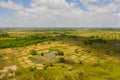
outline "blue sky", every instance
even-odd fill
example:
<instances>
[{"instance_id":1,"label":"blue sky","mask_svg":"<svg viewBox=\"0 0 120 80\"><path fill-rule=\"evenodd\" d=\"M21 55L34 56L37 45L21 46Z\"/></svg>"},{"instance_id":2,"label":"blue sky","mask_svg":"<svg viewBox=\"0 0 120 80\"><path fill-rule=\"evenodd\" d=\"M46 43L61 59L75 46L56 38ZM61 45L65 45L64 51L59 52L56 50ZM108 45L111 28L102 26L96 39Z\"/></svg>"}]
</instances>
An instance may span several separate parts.
<instances>
[{"instance_id":1,"label":"blue sky","mask_svg":"<svg viewBox=\"0 0 120 80\"><path fill-rule=\"evenodd\" d=\"M0 0L0 27L102 27L106 28L110 27L115 28L120 28L120 0Z\"/></svg>"}]
</instances>

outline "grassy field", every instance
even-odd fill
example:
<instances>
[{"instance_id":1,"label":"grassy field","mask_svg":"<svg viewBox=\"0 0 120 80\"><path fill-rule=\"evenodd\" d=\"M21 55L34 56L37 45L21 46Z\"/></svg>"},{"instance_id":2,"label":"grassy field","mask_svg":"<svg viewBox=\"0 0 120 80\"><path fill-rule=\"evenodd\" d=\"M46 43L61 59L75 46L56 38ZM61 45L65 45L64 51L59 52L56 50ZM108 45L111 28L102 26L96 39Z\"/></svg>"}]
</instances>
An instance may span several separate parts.
<instances>
[{"instance_id":1,"label":"grassy field","mask_svg":"<svg viewBox=\"0 0 120 80\"><path fill-rule=\"evenodd\" d=\"M118 29L89 29L69 28L70 29L64 28L42 28L40 29L1 29L0 32L0 80L120 80L120 30Z\"/></svg>"}]
</instances>

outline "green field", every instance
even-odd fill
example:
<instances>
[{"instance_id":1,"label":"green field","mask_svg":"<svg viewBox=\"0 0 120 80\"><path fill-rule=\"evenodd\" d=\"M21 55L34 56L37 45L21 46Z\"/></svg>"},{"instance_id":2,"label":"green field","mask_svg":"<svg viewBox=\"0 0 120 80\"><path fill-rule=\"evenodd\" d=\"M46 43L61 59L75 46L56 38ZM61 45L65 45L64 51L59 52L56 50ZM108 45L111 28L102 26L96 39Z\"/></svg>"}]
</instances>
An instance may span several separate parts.
<instances>
[{"instance_id":1,"label":"green field","mask_svg":"<svg viewBox=\"0 0 120 80\"><path fill-rule=\"evenodd\" d=\"M120 29L91 29L69 28L44 28L34 29L30 28L32 29L1 29L0 32L0 80L120 80Z\"/></svg>"}]
</instances>

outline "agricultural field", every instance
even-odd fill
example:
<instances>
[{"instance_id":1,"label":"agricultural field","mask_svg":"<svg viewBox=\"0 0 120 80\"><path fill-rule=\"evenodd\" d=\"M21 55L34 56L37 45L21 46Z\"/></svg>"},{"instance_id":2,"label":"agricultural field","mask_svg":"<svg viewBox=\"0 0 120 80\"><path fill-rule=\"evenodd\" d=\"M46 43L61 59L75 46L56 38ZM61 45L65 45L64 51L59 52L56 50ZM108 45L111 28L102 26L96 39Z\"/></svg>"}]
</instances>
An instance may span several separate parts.
<instances>
[{"instance_id":1,"label":"agricultural field","mask_svg":"<svg viewBox=\"0 0 120 80\"><path fill-rule=\"evenodd\" d=\"M25 28L27 29L1 29L0 32L0 80L120 80L120 29L91 29L69 28L49 28L29 29Z\"/></svg>"}]
</instances>

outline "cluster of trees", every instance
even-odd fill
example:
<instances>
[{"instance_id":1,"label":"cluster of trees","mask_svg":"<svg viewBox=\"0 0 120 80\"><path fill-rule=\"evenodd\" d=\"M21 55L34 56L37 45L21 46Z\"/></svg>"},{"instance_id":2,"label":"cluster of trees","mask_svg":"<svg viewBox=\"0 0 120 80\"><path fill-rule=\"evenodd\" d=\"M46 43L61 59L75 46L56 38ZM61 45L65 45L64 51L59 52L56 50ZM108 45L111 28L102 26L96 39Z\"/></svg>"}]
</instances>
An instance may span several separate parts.
<instances>
[{"instance_id":1,"label":"cluster of trees","mask_svg":"<svg viewBox=\"0 0 120 80\"><path fill-rule=\"evenodd\" d=\"M27 45L41 43L42 42L49 41L53 39L54 38L46 36L32 35L34 36L30 36L23 38L19 38L17 37L12 39L0 40L0 44L1 42L0 47L1 48L7 48L18 47L22 47Z\"/></svg>"},{"instance_id":2,"label":"cluster of trees","mask_svg":"<svg viewBox=\"0 0 120 80\"><path fill-rule=\"evenodd\" d=\"M84 44L88 44L99 43L106 43L106 41L100 38L98 39L92 39L86 40L85 39Z\"/></svg>"},{"instance_id":3,"label":"cluster of trees","mask_svg":"<svg viewBox=\"0 0 120 80\"><path fill-rule=\"evenodd\" d=\"M5 32L3 33L4 32L0 33L0 37L9 37L9 34Z\"/></svg>"}]
</instances>

